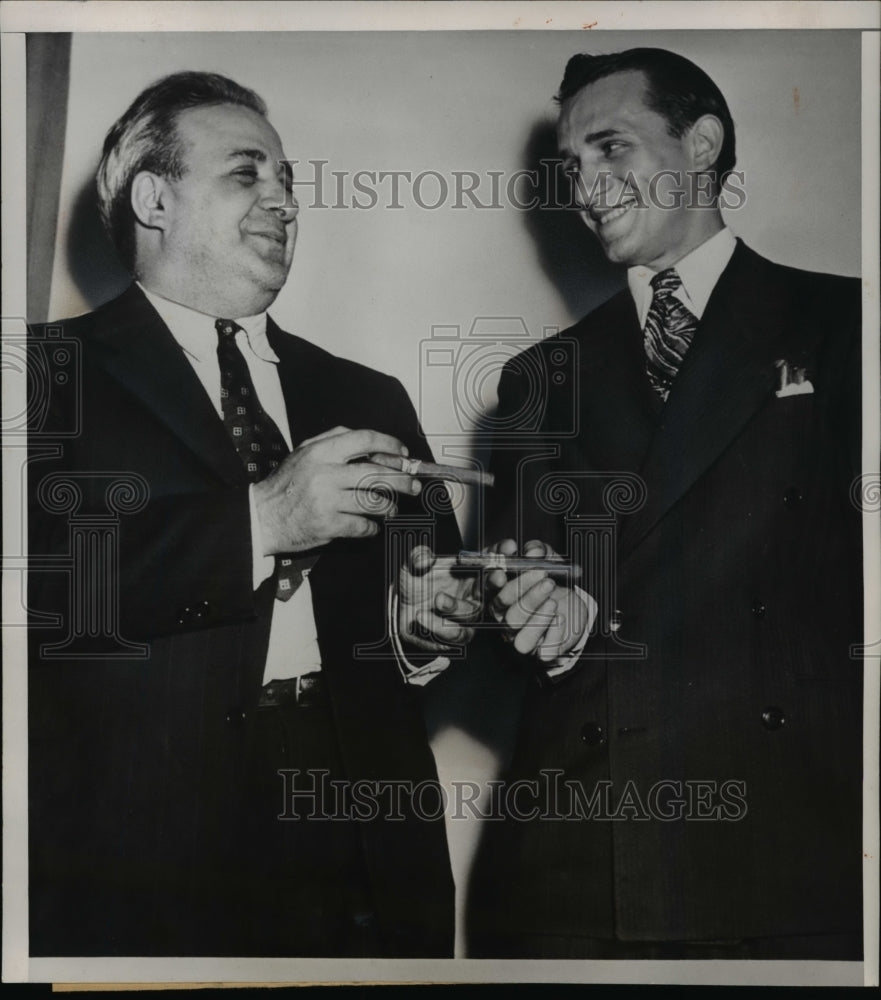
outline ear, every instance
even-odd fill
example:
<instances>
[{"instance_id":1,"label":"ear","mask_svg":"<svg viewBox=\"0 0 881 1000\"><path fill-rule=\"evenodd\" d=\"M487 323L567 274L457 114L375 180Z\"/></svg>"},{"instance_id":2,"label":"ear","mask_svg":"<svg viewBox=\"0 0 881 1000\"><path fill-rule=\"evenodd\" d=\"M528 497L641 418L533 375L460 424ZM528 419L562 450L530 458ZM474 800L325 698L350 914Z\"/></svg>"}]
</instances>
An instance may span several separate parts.
<instances>
[{"instance_id":1,"label":"ear","mask_svg":"<svg viewBox=\"0 0 881 1000\"><path fill-rule=\"evenodd\" d=\"M169 194L168 185L163 177L148 171L140 171L133 179L131 189L131 205L137 219L144 227L163 230L167 227Z\"/></svg>"},{"instance_id":2,"label":"ear","mask_svg":"<svg viewBox=\"0 0 881 1000\"><path fill-rule=\"evenodd\" d=\"M699 118L691 125L688 134L692 158L696 170L709 170L716 162L720 154L724 140L724 128L719 118L714 115L708 114Z\"/></svg>"}]
</instances>

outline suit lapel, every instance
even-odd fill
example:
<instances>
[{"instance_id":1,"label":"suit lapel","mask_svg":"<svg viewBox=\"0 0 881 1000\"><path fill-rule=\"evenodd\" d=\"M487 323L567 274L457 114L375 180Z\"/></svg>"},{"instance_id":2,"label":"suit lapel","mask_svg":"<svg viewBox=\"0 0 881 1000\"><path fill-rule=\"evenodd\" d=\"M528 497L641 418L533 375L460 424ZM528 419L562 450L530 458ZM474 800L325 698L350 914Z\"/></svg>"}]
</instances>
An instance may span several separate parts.
<instances>
[{"instance_id":1,"label":"suit lapel","mask_svg":"<svg viewBox=\"0 0 881 1000\"><path fill-rule=\"evenodd\" d=\"M240 483L244 476L244 469L224 426L197 376L176 341L140 289L133 285L121 296L102 310L102 322L89 337L89 345L106 371L140 400L144 407L171 430L198 458L229 484Z\"/></svg>"},{"instance_id":2,"label":"suit lapel","mask_svg":"<svg viewBox=\"0 0 881 1000\"><path fill-rule=\"evenodd\" d=\"M315 353L317 349L298 338L282 331L272 319L267 317L267 339L279 359L279 374L294 448L304 440L314 436L335 425L339 420L331 422L325 411L329 402L328 389L333 388L325 385L323 369Z\"/></svg>"},{"instance_id":3,"label":"suit lapel","mask_svg":"<svg viewBox=\"0 0 881 1000\"><path fill-rule=\"evenodd\" d=\"M772 265L739 243L712 294L694 340L663 409L660 424L650 446L641 473L647 488L647 503L624 525L619 555L624 559L719 457L776 387L775 362L786 334L788 311L778 283L771 280Z\"/></svg>"},{"instance_id":4,"label":"suit lapel","mask_svg":"<svg viewBox=\"0 0 881 1000\"><path fill-rule=\"evenodd\" d=\"M591 316L587 337L581 342L580 375L578 386L580 411L578 417L581 426L576 445L579 454L576 467L614 472L639 470L656 429L661 404L652 391L646 375L642 337L635 306L629 292L623 291Z\"/></svg>"}]
</instances>

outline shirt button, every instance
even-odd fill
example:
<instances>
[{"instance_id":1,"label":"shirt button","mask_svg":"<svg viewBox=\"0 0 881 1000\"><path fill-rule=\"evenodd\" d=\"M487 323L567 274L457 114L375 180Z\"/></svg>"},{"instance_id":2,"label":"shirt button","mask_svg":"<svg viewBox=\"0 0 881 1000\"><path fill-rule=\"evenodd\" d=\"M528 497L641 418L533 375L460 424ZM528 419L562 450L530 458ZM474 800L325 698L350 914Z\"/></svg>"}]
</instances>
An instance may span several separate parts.
<instances>
[{"instance_id":1,"label":"shirt button","mask_svg":"<svg viewBox=\"0 0 881 1000\"><path fill-rule=\"evenodd\" d=\"M606 738L604 730L600 725L595 722L588 722L582 728L580 734L581 740L587 745L593 747L602 745L606 743Z\"/></svg>"},{"instance_id":2,"label":"shirt button","mask_svg":"<svg viewBox=\"0 0 881 1000\"><path fill-rule=\"evenodd\" d=\"M766 607L761 601L755 600L751 607L751 611L754 617L758 619L764 618L766 614Z\"/></svg>"},{"instance_id":3,"label":"shirt button","mask_svg":"<svg viewBox=\"0 0 881 1000\"><path fill-rule=\"evenodd\" d=\"M762 723L765 728L770 731L775 731L779 729L784 725L786 720L784 712L781 708L774 706L768 706L762 713Z\"/></svg>"},{"instance_id":4,"label":"shirt button","mask_svg":"<svg viewBox=\"0 0 881 1000\"><path fill-rule=\"evenodd\" d=\"M804 500L803 495L797 487L790 487L784 492L783 499L784 505L791 509L796 507Z\"/></svg>"}]
</instances>

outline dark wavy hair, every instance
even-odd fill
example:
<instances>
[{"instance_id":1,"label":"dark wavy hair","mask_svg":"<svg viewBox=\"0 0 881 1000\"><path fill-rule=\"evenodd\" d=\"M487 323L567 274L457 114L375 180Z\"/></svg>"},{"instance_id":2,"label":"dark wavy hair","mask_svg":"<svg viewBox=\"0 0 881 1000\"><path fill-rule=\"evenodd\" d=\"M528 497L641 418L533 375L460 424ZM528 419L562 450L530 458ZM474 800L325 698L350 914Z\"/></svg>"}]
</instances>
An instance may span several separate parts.
<instances>
[{"instance_id":1,"label":"dark wavy hair","mask_svg":"<svg viewBox=\"0 0 881 1000\"><path fill-rule=\"evenodd\" d=\"M613 74L630 71L642 72L646 80L646 105L666 120L670 134L679 139L700 116L710 114L719 118L724 130L723 144L715 164L717 191L736 163L734 123L724 96L709 76L695 64L681 55L660 48L633 48L621 52L595 55L578 53L569 60L556 99L558 105L566 102L588 85Z\"/></svg>"}]
</instances>

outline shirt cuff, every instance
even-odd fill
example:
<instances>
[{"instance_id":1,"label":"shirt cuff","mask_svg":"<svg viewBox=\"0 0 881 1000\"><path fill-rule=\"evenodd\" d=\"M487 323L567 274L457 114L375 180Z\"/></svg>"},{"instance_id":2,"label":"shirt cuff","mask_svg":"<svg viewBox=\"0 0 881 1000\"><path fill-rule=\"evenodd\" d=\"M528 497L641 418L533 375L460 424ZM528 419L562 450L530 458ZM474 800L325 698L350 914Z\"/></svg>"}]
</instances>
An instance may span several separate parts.
<instances>
[{"instance_id":1,"label":"shirt cuff","mask_svg":"<svg viewBox=\"0 0 881 1000\"><path fill-rule=\"evenodd\" d=\"M588 609L588 620L584 630L575 647L564 657L559 657L546 669L546 673L549 678L558 677L571 670L578 661L585 648L596 621L598 610L598 605L596 600L578 586L573 586L573 590L585 601Z\"/></svg>"},{"instance_id":2,"label":"shirt cuff","mask_svg":"<svg viewBox=\"0 0 881 1000\"><path fill-rule=\"evenodd\" d=\"M257 510L253 483L248 490L249 501L252 557L253 588L255 592L263 582L273 574L275 566L275 558L271 555L263 555L263 542Z\"/></svg>"},{"instance_id":3,"label":"shirt cuff","mask_svg":"<svg viewBox=\"0 0 881 1000\"><path fill-rule=\"evenodd\" d=\"M440 655L428 663L420 667L416 667L408 661L403 649L398 628L399 599L395 586L390 584L388 596L388 614L389 628L394 654L403 678L406 683L418 686L424 686L449 667L451 660L447 657Z\"/></svg>"}]
</instances>

